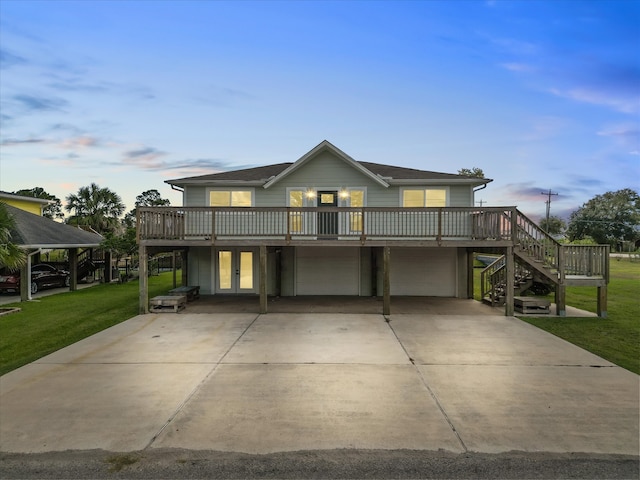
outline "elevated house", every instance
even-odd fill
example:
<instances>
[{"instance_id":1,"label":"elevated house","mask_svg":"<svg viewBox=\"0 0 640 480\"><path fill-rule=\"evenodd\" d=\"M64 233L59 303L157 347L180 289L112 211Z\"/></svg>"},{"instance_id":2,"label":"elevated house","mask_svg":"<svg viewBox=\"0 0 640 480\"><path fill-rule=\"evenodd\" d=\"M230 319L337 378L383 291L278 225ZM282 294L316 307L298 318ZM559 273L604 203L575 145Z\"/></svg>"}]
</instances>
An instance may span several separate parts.
<instances>
[{"instance_id":1,"label":"elevated house","mask_svg":"<svg viewBox=\"0 0 640 480\"><path fill-rule=\"evenodd\" d=\"M259 295L261 312L267 312L267 296L329 295L382 296L383 313L390 314L392 296L425 296L473 298L474 251L497 255L497 261L483 273L483 293L491 303L505 303L505 314L512 315L519 282L525 271L527 279L548 284L555 290L558 314L565 313L564 290L567 285L590 285L598 288L599 314L606 316L606 289L608 278L608 247L562 246L513 206L474 207L474 194L492 180L357 161L325 140L294 162L166 181L183 192L183 207L138 207L138 239L141 261L140 312L149 311L145 270L149 253L180 250L184 256L183 284L198 285L204 295Z\"/></svg>"}]
</instances>

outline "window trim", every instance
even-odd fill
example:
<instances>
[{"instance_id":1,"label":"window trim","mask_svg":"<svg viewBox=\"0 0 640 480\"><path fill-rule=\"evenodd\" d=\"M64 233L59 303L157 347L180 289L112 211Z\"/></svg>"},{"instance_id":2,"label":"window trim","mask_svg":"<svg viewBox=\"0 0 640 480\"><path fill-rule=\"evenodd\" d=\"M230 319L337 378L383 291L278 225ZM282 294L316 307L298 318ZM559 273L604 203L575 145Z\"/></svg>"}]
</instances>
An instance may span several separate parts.
<instances>
[{"instance_id":1,"label":"window trim","mask_svg":"<svg viewBox=\"0 0 640 480\"><path fill-rule=\"evenodd\" d=\"M211 202L211 193L215 191L216 192L250 192L251 196L251 205L248 207L235 207L231 205L227 207L217 207L220 208L250 208L255 206L255 188L249 187L238 188L222 187L210 187L206 189L206 200L207 206L212 207Z\"/></svg>"},{"instance_id":2,"label":"window trim","mask_svg":"<svg viewBox=\"0 0 640 480\"><path fill-rule=\"evenodd\" d=\"M404 191L421 191L425 192L430 190L445 191L445 203L444 207L450 207L450 186L426 187L410 187L404 187L400 188L399 195L399 205L404 208L422 208L426 207L431 208L439 208L439 206L433 207L434 206L424 205L421 207L404 207ZM426 205L426 192L423 198L424 198L424 202Z\"/></svg>"}]
</instances>

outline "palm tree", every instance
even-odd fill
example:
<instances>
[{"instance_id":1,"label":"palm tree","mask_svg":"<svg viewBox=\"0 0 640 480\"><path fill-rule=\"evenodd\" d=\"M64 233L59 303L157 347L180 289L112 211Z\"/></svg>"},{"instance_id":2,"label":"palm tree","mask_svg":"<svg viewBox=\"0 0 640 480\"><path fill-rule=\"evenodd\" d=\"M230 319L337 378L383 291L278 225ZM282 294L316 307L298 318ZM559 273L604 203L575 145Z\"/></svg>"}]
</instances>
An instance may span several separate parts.
<instances>
[{"instance_id":1,"label":"palm tree","mask_svg":"<svg viewBox=\"0 0 640 480\"><path fill-rule=\"evenodd\" d=\"M11 242L11 233L15 228L15 223L14 219L8 211L5 204L0 201L0 266L6 266L11 270L15 270L21 267L25 263L26 259L25 252L17 246Z\"/></svg>"},{"instance_id":2,"label":"palm tree","mask_svg":"<svg viewBox=\"0 0 640 480\"><path fill-rule=\"evenodd\" d=\"M88 225L99 233L114 232L118 228L120 223L119 218L125 210L125 206L122 202L121 197L107 188L101 188L93 182L90 186L80 188L77 194L71 194L65 198L67 202L65 209L69 212L73 211L73 215L69 218L68 223L78 225Z\"/></svg>"}]
</instances>

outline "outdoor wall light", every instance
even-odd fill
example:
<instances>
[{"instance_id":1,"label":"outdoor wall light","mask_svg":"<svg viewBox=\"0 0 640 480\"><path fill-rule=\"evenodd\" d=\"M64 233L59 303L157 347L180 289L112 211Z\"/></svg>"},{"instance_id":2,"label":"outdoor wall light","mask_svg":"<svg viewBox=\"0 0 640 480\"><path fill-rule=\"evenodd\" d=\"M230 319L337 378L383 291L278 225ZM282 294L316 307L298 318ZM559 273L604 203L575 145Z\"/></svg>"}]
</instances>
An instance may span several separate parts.
<instances>
[{"instance_id":1,"label":"outdoor wall light","mask_svg":"<svg viewBox=\"0 0 640 480\"><path fill-rule=\"evenodd\" d=\"M309 188L306 192L306 197L310 199L312 199L316 197L316 192L314 190L310 189Z\"/></svg>"},{"instance_id":2,"label":"outdoor wall light","mask_svg":"<svg viewBox=\"0 0 640 480\"><path fill-rule=\"evenodd\" d=\"M341 189L339 193L339 196L341 199L345 199L349 197L349 193L345 188Z\"/></svg>"}]
</instances>

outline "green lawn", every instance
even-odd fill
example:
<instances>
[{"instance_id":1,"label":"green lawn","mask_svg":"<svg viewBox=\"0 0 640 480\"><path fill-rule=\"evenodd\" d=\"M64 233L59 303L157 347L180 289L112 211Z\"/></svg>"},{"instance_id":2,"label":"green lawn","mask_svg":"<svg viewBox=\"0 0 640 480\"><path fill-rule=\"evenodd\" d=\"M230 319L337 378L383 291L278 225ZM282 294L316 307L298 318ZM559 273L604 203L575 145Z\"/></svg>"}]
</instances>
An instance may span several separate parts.
<instances>
[{"instance_id":1,"label":"green lawn","mask_svg":"<svg viewBox=\"0 0 640 480\"><path fill-rule=\"evenodd\" d=\"M21 308L21 312L0 316L0 376L12 370L132 317L138 314L138 280L122 284L102 284L73 292L67 292L41 298L37 301L17 303L3 306L16 306ZM165 293L173 287L173 274L170 272L149 278L149 297Z\"/></svg>"},{"instance_id":2,"label":"green lawn","mask_svg":"<svg viewBox=\"0 0 640 480\"><path fill-rule=\"evenodd\" d=\"M608 299L607 318L582 318L520 317L525 321L560 337L635 373L640 374L640 263L625 258L619 260L611 259L611 277L608 289ZM596 287L567 287L566 305L596 313L597 297Z\"/></svg>"}]
</instances>

